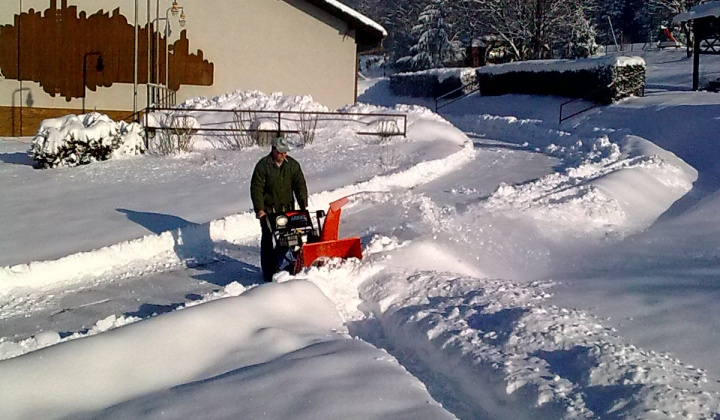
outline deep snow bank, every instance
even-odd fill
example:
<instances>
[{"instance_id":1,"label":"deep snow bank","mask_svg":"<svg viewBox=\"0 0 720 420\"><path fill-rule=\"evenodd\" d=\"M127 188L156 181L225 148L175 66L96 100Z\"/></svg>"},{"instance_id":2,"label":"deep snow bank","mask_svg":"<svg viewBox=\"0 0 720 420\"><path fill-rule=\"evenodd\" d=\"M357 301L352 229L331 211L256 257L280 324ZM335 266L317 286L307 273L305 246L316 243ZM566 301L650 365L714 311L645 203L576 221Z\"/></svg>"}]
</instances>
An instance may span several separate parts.
<instances>
[{"instance_id":1,"label":"deep snow bank","mask_svg":"<svg viewBox=\"0 0 720 420\"><path fill-rule=\"evenodd\" d=\"M438 420L455 418L429 396L423 384L409 374L393 357L365 342L348 337L333 304L310 282L298 280L245 289L236 283L174 312L121 328L116 328L133 319L111 319L100 321L96 327L106 333L79 340L75 337L61 340L60 344L0 363L0 415L4 419L44 418L145 419L230 418L280 418L332 420L342 417ZM44 333L45 345L53 344L49 333Z\"/></svg>"},{"instance_id":2,"label":"deep snow bank","mask_svg":"<svg viewBox=\"0 0 720 420\"><path fill-rule=\"evenodd\" d=\"M401 243L391 238L377 237L368 247L366 258L362 264L351 263L309 270L301 275L317 285L336 305L352 333L389 351L411 372L426 383L432 395L460 418L482 418L505 419L532 418L552 420L565 419L616 418L620 419L711 418L720 408L718 394L701 391L708 378L704 372L668 355L640 349L631 345L600 320L580 311L548 305L553 282L543 281L521 284L502 279L489 279L438 271L445 267L445 258L457 258L456 250L446 246L443 252L428 242ZM423 260L428 271L415 270L409 267ZM427 261L427 253L434 253L436 257Z\"/></svg>"},{"instance_id":3,"label":"deep snow bank","mask_svg":"<svg viewBox=\"0 0 720 420\"><path fill-rule=\"evenodd\" d=\"M486 115L478 117L460 117L452 119L465 131L485 133L486 138L514 142L559 158L564 162L564 170L521 185L502 185L487 201L480 204L484 211L502 212L508 217L528 220L535 225L544 225L548 228L541 230L551 236L558 232L580 229L575 235L609 236L617 239L648 227L676 201L690 191L698 175L697 171L675 155L638 136L626 135L613 143L607 135L596 137L584 137L544 127L539 121ZM565 238L565 234L556 236Z\"/></svg>"},{"instance_id":4,"label":"deep snow bank","mask_svg":"<svg viewBox=\"0 0 720 420\"><path fill-rule=\"evenodd\" d=\"M218 300L191 309L178 311L107 332L88 339L69 341L15 358L0 362L0 416L4 419L61 418L83 411L100 409L134 397L185 383L204 379L246 366L265 362L320 341L333 339L334 331L342 330L342 323L333 306L316 287L307 282L298 281L255 288L238 297ZM227 366L230 359L235 364Z\"/></svg>"}]
</instances>

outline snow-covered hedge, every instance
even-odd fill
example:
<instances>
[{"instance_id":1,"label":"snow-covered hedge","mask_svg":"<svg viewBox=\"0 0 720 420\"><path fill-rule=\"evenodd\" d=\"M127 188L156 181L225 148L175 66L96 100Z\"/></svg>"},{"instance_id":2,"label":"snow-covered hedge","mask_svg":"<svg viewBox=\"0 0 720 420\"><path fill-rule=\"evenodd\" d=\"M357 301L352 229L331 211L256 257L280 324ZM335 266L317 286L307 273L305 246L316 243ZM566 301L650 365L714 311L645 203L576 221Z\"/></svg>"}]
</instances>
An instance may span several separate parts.
<instances>
[{"instance_id":1,"label":"snow-covered hedge","mask_svg":"<svg viewBox=\"0 0 720 420\"><path fill-rule=\"evenodd\" d=\"M40 168L51 168L61 166L66 166L70 167L108 159L121 155L138 155L145 151L142 127L136 123L115 122L106 115L97 113L90 113L82 115L69 115L62 117L44 120L32 142L31 156Z\"/></svg>"},{"instance_id":2,"label":"snow-covered hedge","mask_svg":"<svg viewBox=\"0 0 720 420\"><path fill-rule=\"evenodd\" d=\"M447 97L456 97L471 90L479 83L481 94L489 96L514 93L523 94L551 95L587 99L597 103L608 104L629 96L640 96L644 94L646 66L644 60L638 57L627 57L608 56L594 58L571 60L541 60L517 62L471 69L467 68L435 69L411 73L400 73L390 77L390 88L395 95L402 96L436 98L464 86L467 88L459 91Z\"/></svg>"},{"instance_id":3,"label":"snow-covered hedge","mask_svg":"<svg viewBox=\"0 0 720 420\"><path fill-rule=\"evenodd\" d=\"M450 97L457 97L472 89L472 84L477 82L475 69L471 68L447 68L445 69L434 69L408 73L401 73L391 76L390 81L390 87L393 93L398 96L425 97L437 97L456 90ZM458 89L468 84L464 90L458 90Z\"/></svg>"},{"instance_id":4,"label":"snow-covered hedge","mask_svg":"<svg viewBox=\"0 0 720 420\"><path fill-rule=\"evenodd\" d=\"M644 94L646 67L643 58L632 57L604 56L606 57L571 60L544 60L510 63L477 69L477 75L481 88L481 95L526 94L549 95L586 99L601 104L608 104L629 96L640 96Z\"/></svg>"}]
</instances>

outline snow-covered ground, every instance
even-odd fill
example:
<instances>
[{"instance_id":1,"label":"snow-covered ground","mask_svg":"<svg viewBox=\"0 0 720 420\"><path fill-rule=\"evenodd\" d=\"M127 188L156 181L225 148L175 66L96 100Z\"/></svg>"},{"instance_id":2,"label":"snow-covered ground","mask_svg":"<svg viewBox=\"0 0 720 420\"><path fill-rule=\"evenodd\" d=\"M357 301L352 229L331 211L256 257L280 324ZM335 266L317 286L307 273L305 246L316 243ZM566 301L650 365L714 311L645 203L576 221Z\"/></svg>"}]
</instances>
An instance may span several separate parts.
<instances>
[{"instance_id":1,"label":"snow-covered ground","mask_svg":"<svg viewBox=\"0 0 720 420\"><path fill-rule=\"evenodd\" d=\"M149 419L221 418L552 419L614 418L619 419L716 418L720 410L717 284L720 278L719 178L720 94L689 91L692 64L682 50L641 53L648 65L648 95L593 110L557 124L561 98L520 96L468 97L433 114L431 101L391 96L385 79L362 80L360 101L371 104L348 107L349 112L400 112L408 114L408 135L388 141L356 134L348 122L322 122L315 143L290 151L303 166L309 184L311 209L325 209L332 200L350 195L341 223L341 236L359 235L365 257L279 276L275 284L259 285L259 225L250 212L248 182L254 163L268 151L255 148L237 151L207 149L172 157L129 157L72 168L34 170L27 155L30 139L0 139L0 357L0 418L76 418ZM307 99L239 92L192 102L195 107L267 106L288 109L325 109ZM703 68L720 70L720 62L707 60Z\"/></svg>"}]
</instances>

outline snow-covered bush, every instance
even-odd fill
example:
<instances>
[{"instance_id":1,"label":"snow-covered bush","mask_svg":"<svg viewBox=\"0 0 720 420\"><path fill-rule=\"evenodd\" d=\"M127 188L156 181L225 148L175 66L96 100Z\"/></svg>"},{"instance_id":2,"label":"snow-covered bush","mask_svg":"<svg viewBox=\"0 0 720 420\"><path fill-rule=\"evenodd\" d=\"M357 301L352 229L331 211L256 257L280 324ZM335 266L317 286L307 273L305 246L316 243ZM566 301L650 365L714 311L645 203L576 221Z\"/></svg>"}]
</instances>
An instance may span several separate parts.
<instances>
[{"instance_id":1,"label":"snow-covered bush","mask_svg":"<svg viewBox=\"0 0 720 420\"><path fill-rule=\"evenodd\" d=\"M629 96L640 96L644 94L646 68L644 60L638 57L605 56L606 57L571 60L539 60L509 63L500 65L477 68L477 75L483 96L511 94L551 95L585 99L600 104L608 104Z\"/></svg>"},{"instance_id":2,"label":"snow-covered bush","mask_svg":"<svg viewBox=\"0 0 720 420\"><path fill-rule=\"evenodd\" d=\"M465 93L469 92L477 82L477 76L474 68L449 68L445 69L435 69L409 73L399 73L391 76L390 81L390 88L395 95L400 96L423 97L438 97L453 91L457 91L450 97L458 97ZM458 88L465 86L464 90L458 90Z\"/></svg>"},{"instance_id":3,"label":"snow-covered bush","mask_svg":"<svg viewBox=\"0 0 720 420\"><path fill-rule=\"evenodd\" d=\"M92 113L81 115L69 115L62 117L44 120L33 140L30 153L39 168L50 168L62 166L71 167L109 159L122 155L137 155L145 152L142 127L136 123L114 122L106 114Z\"/></svg>"},{"instance_id":4,"label":"snow-covered bush","mask_svg":"<svg viewBox=\"0 0 720 420\"><path fill-rule=\"evenodd\" d=\"M147 127L152 127L152 131L148 129L150 136L148 143L148 153L156 155L168 155L181 152L192 152L194 140L193 137L202 126L195 117L191 116L184 112L156 112L146 116Z\"/></svg>"}]
</instances>

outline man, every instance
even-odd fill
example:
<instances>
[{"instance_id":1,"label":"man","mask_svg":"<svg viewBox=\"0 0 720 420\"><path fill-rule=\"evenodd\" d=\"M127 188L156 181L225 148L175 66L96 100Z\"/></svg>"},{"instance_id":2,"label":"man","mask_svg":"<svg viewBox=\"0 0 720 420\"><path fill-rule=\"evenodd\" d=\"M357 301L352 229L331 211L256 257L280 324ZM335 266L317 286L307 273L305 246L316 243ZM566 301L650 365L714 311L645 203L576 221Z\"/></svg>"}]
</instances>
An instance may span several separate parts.
<instances>
[{"instance_id":1,"label":"man","mask_svg":"<svg viewBox=\"0 0 720 420\"><path fill-rule=\"evenodd\" d=\"M262 158L255 166L250 185L251 198L256 216L260 221L262 231L261 244L261 264L264 280L269 283L276 271L277 258L273 249L272 233L267 218L270 214L283 212L295 209L295 199L301 209L306 209L308 198L306 182L300 164L294 159L287 155L289 148L287 141L279 132L272 142L272 149L270 154Z\"/></svg>"}]
</instances>

